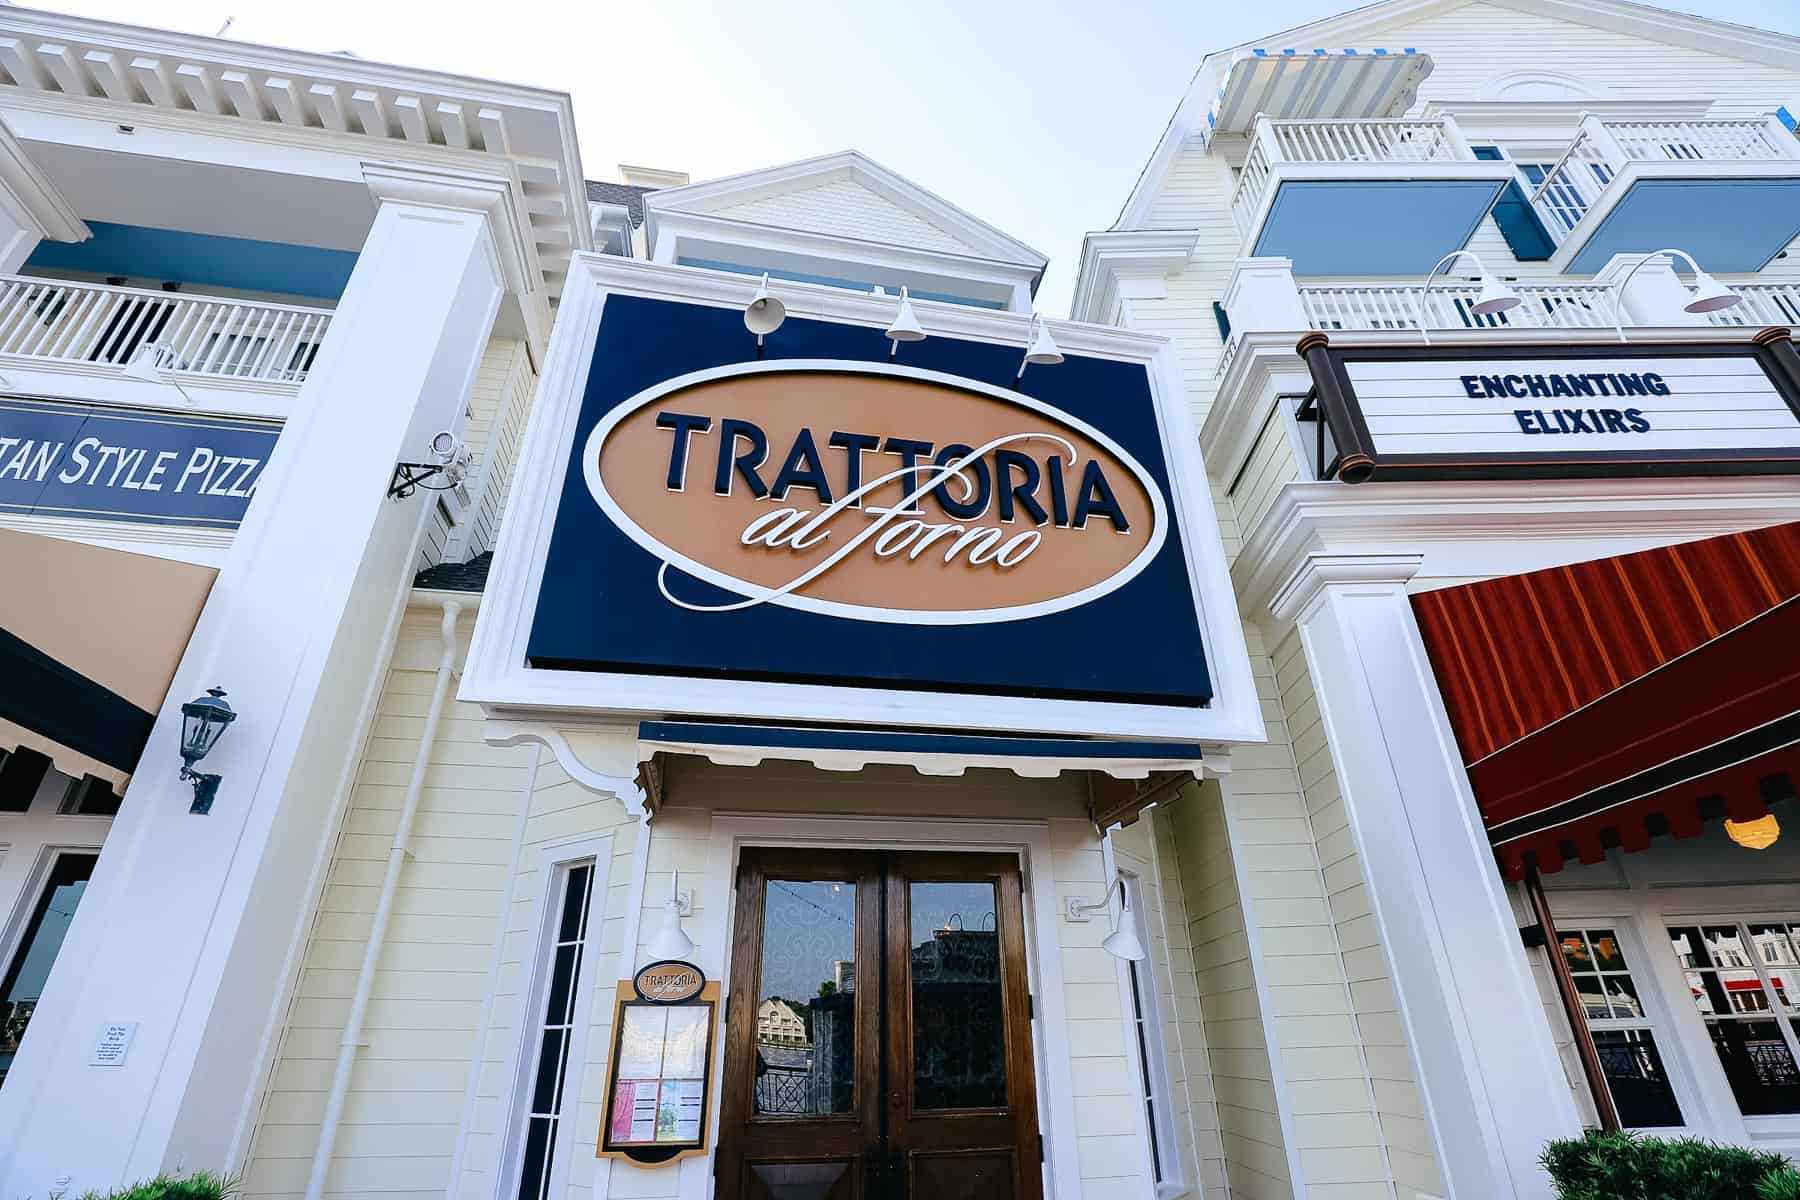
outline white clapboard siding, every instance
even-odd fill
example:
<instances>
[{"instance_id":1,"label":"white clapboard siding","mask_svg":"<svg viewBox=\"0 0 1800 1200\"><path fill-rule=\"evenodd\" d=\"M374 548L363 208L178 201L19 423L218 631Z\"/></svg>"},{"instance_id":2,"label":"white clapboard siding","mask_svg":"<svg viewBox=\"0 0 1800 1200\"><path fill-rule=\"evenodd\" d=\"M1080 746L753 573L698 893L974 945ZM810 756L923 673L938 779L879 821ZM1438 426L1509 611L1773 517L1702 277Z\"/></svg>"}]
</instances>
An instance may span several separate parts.
<instances>
[{"instance_id":1,"label":"white clapboard siding","mask_svg":"<svg viewBox=\"0 0 1800 1200\"><path fill-rule=\"evenodd\" d=\"M493 339L481 363L470 398L464 442L476 454L467 489L471 499L450 554L455 561L465 561L493 548L497 539L499 525L535 387L535 378L526 344L519 340Z\"/></svg>"},{"instance_id":2,"label":"white clapboard siding","mask_svg":"<svg viewBox=\"0 0 1800 1200\"><path fill-rule=\"evenodd\" d=\"M489 1195L504 1109L498 1093L521 1036L516 1024L527 927L538 892L535 845L561 836L572 825L592 834L614 829L613 889L606 898L598 981L614 972L636 824L620 806L569 783L546 754L538 773L519 876L512 877L513 851L533 750L486 745L479 708L451 701L445 706L426 775L413 837L377 974L328 1184L328 1195L390 1196L466 1194L449 1180L472 1064L482 1061L475 1125L465 1158L465 1184ZM305 1188L327 1091L430 697L439 642L437 613L414 612L405 621L341 828L243 1174L245 1197L297 1197ZM506 945L498 998L486 1028L480 1022L497 938Z\"/></svg>"},{"instance_id":3,"label":"white clapboard siding","mask_svg":"<svg viewBox=\"0 0 1800 1200\"><path fill-rule=\"evenodd\" d=\"M444 561L463 562L492 548L497 537L498 527L536 381L524 341L496 337L489 342L470 388L460 435L464 448L473 455L468 475L460 488L438 492L421 489L434 502L415 564L417 571Z\"/></svg>"},{"instance_id":4,"label":"white clapboard siding","mask_svg":"<svg viewBox=\"0 0 1800 1200\"><path fill-rule=\"evenodd\" d=\"M1261 1004L1256 990L1244 909L1238 889L1238 857L1261 857L1260 847L1233 845L1216 782L1190 788L1168 807L1167 817L1181 890L1184 897L1219 1138L1219 1151L1227 1180L1226 1194L1256 1200L1293 1195L1285 1140L1275 1098L1271 1056Z\"/></svg>"},{"instance_id":5,"label":"white clapboard siding","mask_svg":"<svg viewBox=\"0 0 1800 1200\"><path fill-rule=\"evenodd\" d=\"M1229 492L1239 524L1245 528L1254 528L1287 483L1303 478L1302 470L1294 452L1287 421L1279 411L1264 423L1243 466L1235 470ZM1293 400L1283 397L1276 400L1277 405L1292 404Z\"/></svg>"},{"instance_id":6,"label":"white clapboard siding","mask_svg":"<svg viewBox=\"0 0 1800 1200\"><path fill-rule=\"evenodd\" d=\"M842 179L710 211L719 217L921 249L964 254L981 253L938 226L855 181Z\"/></svg>"},{"instance_id":7,"label":"white clapboard siding","mask_svg":"<svg viewBox=\"0 0 1800 1200\"><path fill-rule=\"evenodd\" d=\"M1292 632L1276 650L1273 658L1292 746L1326 888L1364 1063L1372 1088L1388 1163L1402 1196L1410 1189L1432 1196L1444 1191L1391 979L1391 973L1372 910L1299 637Z\"/></svg>"}]
</instances>

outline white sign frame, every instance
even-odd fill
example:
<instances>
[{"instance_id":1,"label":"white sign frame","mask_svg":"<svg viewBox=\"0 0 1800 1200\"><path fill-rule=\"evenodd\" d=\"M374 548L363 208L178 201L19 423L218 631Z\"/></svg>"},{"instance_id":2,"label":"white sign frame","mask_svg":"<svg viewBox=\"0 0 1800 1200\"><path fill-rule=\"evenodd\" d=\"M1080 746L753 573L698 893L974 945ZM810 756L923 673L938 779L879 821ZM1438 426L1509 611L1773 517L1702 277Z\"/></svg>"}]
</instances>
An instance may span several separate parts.
<instances>
[{"instance_id":1,"label":"white sign frame","mask_svg":"<svg viewBox=\"0 0 1800 1200\"><path fill-rule=\"evenodd\" d=\"M1215 511L1178 362L1166 339L1101 326L1055 323L1053 333L1064 352L1144 364L1147 369L1170 477L1172 530L1184 549L1214 696L1207 708L1091 701L528 667L526 648L605 299L615 294L741 309L752 297L757 281L731 274L577 253L571 268L515 476L515 481L458 697L482 705L489 717L618 720L680 715L982 730L1213 742L1263 741L1265 732ZM892 320L893 301L843 289L784 282L780 291L790 316L883 328ZM932 303L924 314L932 334L1017 346L1022 357L1029 338L1030 316Z\"/></svg>"}]
</instances>

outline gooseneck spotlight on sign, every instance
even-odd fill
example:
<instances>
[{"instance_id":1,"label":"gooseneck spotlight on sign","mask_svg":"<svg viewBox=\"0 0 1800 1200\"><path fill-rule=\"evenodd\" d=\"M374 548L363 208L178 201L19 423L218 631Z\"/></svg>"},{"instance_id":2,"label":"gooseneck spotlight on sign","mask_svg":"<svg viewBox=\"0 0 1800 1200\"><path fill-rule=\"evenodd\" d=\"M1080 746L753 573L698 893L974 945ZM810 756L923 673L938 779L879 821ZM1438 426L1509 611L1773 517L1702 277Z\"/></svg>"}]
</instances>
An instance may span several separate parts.
<instances>
[{"instance_id":1,"label":"gooseneck spotlight on sign","mask_svg":"<svg viewBox=\"0 0 1800 1200\"><path fill-rule=\"evenodd\" d=\"M1259 734L1208 494L1174 368L1162 341L1095 327L1064 347L1060 364L1016 377L1032 323L1025 317L934 305L903 363L890 360L894 300L822 288L783 287L787 318L775 330L746 329L742 284L664 268L588 264L605 286L578 351L570 331L551 352L577 361L578 380L548 368L520 476L554 483L503 540L491 593L519 586L519 603L484 612L463 694L514 713L536 706L661 714L1188 739ZM1020 720L1019 699L1045 719ZM1233 686L1222 698L1221 657Z\"/></svg>"}]
</instances>

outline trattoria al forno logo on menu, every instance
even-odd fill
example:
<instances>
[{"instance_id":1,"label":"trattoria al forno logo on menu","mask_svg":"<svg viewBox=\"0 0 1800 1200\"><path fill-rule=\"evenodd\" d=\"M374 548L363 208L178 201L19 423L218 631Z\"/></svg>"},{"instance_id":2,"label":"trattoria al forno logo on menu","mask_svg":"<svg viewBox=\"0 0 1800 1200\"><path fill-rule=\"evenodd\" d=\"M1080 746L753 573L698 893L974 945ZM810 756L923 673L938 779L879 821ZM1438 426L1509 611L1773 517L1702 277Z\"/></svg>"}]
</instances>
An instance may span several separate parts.
<instances>
[{"instance_id":1,"label":"trattoria al forno logo on menu","mask_svg":"<svg viewBox=\"0 0 1800 1200\"><path fill-rule=\"evenodd\" d=\"M701 614L773 604L856 619L961 624L1035 616L1076 606L1125 584L1153 558L1166 536L1167 517L1160 490L1138 462L1098 429L1027 395L957 377L877 363L789 360L698 371L644 391L608 413L587 436L583 471L591 497L627 535L661 561L655 584L669 603ZM729 593L696 589L686 575Z\"/></svg>"}]
</instances>

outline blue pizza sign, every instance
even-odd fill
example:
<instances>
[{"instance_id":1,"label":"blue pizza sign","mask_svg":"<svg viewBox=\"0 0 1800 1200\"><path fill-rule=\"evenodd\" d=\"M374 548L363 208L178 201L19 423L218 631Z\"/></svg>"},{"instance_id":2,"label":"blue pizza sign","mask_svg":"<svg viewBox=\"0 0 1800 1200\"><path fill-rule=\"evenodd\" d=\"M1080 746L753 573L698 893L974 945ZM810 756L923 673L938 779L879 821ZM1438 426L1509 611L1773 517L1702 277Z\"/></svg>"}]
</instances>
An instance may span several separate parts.
<instances>
[{"instance_id":1,"label":"blue pizza sign","mask_svg":"<svg viewBox=\"0 0 1800 1200\"><path fill-rule=\"evenodd\" d=\"M0 397L0 512L230 529L240 524L281 429L279 421L180 413L41 399Z\"/></svg>"}]
</instances>

